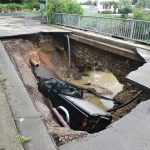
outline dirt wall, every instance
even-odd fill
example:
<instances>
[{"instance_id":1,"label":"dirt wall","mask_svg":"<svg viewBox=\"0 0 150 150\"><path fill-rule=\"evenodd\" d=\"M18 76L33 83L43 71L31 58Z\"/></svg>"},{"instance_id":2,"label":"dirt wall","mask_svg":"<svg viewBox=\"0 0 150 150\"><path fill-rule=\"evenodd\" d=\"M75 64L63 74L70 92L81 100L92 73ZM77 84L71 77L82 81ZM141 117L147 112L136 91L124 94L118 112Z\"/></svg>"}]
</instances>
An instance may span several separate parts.
<instances>
[{"instance_id":1,"label":"dirt wall","mask_svg":"<svg viewBox=\"0 0 150 150\"><path fill-rule=\"evenodd\" d=\"M107 70L111 72L120 80L121 80L130 72L137 69L138 67L142 65L142 63L118 55L110 52L108 52L99 48L99 49L88 45L83 43L78 42L73 40L71 40L71 50L72 58L77 67L78 67L82 70L86 69L89 70L89 69L92 70L94 66L98 70L107 71Z\"/></svg>"}]
</instances>

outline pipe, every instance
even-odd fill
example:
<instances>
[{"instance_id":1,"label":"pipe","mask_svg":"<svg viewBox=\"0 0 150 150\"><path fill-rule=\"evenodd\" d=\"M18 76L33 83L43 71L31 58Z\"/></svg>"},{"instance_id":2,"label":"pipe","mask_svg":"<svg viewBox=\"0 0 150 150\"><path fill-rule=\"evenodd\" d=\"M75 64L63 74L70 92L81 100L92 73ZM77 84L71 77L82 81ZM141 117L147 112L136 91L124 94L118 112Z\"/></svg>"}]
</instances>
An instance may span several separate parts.
<instances>
[{"instance_id":1,"label":"pipe","mask_svg":"<svg viewBox=\"0 0 150 150\"><path fill-rule=\"evenodd\" d=\"M69 35L66 35L67 37L68 51L68 73L70 76L71 63L71 57L70 44L70 40Z\"/></svg>"},{"instance_id":2,"label":"pipe","mask_svg":"<svg viewBox=\"0 0 150 150\"><path fill-rule=\"evenodd\" d=\"M142 90L140 91L134 95L131 99L132 100L130 100L127 102L117 107L112 108L112 109L107 110L107 112L112 112L122 108L128 105L135 100L136 100L137 97L141 95L143 91Z\"/></svg>"},{"instance_id":3,"label":"pipe","mask_svg":"<svg viewBox=\"0 0 150 150\"><path fill-rule=\"evenodd\" d=\"M69 125L70 123L70 119L69 114L66 108L62 106L60 106L56 109L59 111L60 110L64 112L66 116L66 121Z\"/></svg>"},{"instance_id":4,"label":"pipe","mask_svg":"<svg viewBox=\"0 0 150 150\"><path fill-rule=\"evenodd\" d=\"M64 120L60 114L57 110L56 108L53 108L51 109L54 114L59 121L62 126L64 127L71 128L69 126Z\"/></svg>"},{"instance_id":5,"label":"pipe","mask_svg":"<svg viewBox=\"0 0 150 150\"><path fill-rule=\"evenodd\" d=\"M39 63L34 59L29 59L32 65L36 67L39 67Z\"/></svg>"}]
</instances>

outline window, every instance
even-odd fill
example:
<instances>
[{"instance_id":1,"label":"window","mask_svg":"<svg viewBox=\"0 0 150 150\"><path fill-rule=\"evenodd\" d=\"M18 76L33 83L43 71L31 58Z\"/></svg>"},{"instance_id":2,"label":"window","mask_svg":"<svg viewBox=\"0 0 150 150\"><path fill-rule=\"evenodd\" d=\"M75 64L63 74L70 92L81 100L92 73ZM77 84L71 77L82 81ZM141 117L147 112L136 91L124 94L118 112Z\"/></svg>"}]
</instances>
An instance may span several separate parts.
<instances>
[{"instance_id":1,"label":"window","mask_svg":"<svg viewBox=\"0 0 150 150\"><path fill-rule=\"evenodd\" d=\"M110 9L111 5L107 4L109 3L104 3L103 5L103 9L107 9L105 10Z\"/></svg>"},{"instance_id":2,"label":"window","mask_svg":"<svg viewBox=\"0 0 150 150\"><path fill-rule=\"evenodd\" d=\"M59 92L61 89L61 87L63 83L59 81L57 81L56 85L55 83L54 91Z\"/></svg>"},{"instance_id":3,"label":"window","mask_svg":"<svg viewBox=\"0 0 150 150\"><path fill-rule=\"evenodd\" d=\"M61 91L61 94L63 94L75 97L80 98L82 98L82 90L76 87L69 85L65 85Z\"/></svg>"}]
</instances>

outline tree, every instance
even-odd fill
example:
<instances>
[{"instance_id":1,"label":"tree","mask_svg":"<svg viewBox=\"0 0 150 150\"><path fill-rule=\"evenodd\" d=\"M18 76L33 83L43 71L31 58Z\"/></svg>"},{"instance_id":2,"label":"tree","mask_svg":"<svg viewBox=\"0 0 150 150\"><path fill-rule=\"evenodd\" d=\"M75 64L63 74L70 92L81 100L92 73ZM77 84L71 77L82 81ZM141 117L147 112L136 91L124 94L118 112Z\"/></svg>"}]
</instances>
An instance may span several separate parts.
<instances>
[{"instance_id":1,"label":"tree","mask_svg":"<svg viewBox=\"0 0 150 150\"><path fill-rule=\"evenodd\" d=\"M130 6L132 3L132 1L130 0L119 0L119 8L126 6Z\"/></svg>"},{"instance_id":2,"label":"tree","mask_svg":"<svg viewBox=\"0 0 150 150\"><path fill-rule=\"evenodd\" d=\"M22 3L24 1L22 0L0 0L0 3Z\"/></svg>"},{"instance_id":3,"label":"tree","mask_svg":"<svg viewBox=\"0 0 150 150\"><path fill-rule=\"evenodd\" d=\"M138 0L136 6L140 8L150 8L150 0Z\"/></svg>"},{"instance_id":4,"label":"tree","mask_svg":"<svg viewBox=\"0 0 150 150\"><path fill-rule=\"evenodd\" d=\"M118 12L122 15L122 18L128 18L128 14L132 12L132 8L129 6L125 6L119 9L118 8Z\"/></svg>"},{"instance_id":5,"label":"tree","mask_svg":"<svg viewBox=\"0 0 150 150\"><path fill-rule=\"evenodd\" d=\"M80 4L73 0L48 0L47 5L47 14L51 20L53 14L56 13L61 13L76 14L82 14L83 12L82 8L81 8Z\"/></svg>"},{"instance_id":6,"label":"tree","mask_svg":"<svg viewBox=\"0 0 150 150\"><path fill-rule=\"evenodd\" d=\"M24 4L26 7L31 9L35 8L39 9L40 8L40 4L43 3L45 3L45 0L24 0Z\"/></svg>"},{"instance_id":7,"label":"tree","mask_svg":"<svg viewBox=\"0 0 150 150\"><path fill-rule=\"evenodd\" d=\"M119 6L118 13L122 14L122 18L127 18L128 16L128 14L132 12L132 8L131 7L132 1L130 0L119 0Z\"/></svg>"}]
</instances>

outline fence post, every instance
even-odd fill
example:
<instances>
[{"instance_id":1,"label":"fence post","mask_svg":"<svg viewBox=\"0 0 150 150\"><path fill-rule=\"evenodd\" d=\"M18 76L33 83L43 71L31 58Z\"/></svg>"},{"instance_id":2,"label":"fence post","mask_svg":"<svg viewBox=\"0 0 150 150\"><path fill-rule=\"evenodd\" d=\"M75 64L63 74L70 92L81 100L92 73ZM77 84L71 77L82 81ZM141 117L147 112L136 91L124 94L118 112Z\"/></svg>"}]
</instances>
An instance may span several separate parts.
<instances>
[{"instance_id":1,"label":"fence post","mask_svg":"<svg viewBox=\"0 0 150 150\"><path fill-rule=\"evenodd\" d=\"M133 20L131 25L131 29L130 38L131 40L133 38L133 34L135 21Z\"/></svg>"},{"instance_id":2,"label":"fence post","mask_svg":"<svg viewBox=\"0 0 150 150\"><path fill-rule=\"evenodd\" d=\"M78 28L80 29L81 28L80 25L80 15L78 15Z\"/></svg>"},{"instance_id":3,"label":"fence post","mask_svg":"<svg viewBox=\"0 0 150 150\"><path fill-rule=\"evenodd\" d=\"M62 25L64 25L64 12L62 15Z\"/></svg>"}]
</instances>

